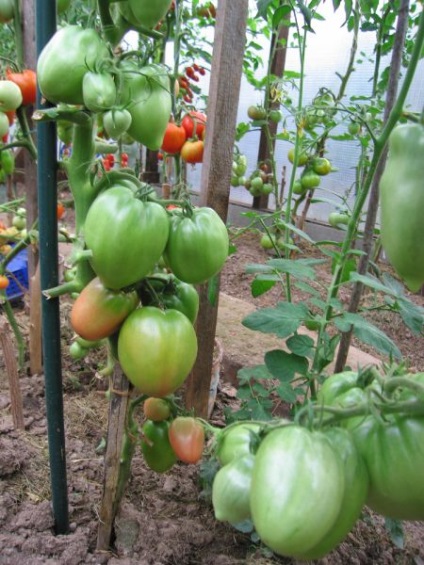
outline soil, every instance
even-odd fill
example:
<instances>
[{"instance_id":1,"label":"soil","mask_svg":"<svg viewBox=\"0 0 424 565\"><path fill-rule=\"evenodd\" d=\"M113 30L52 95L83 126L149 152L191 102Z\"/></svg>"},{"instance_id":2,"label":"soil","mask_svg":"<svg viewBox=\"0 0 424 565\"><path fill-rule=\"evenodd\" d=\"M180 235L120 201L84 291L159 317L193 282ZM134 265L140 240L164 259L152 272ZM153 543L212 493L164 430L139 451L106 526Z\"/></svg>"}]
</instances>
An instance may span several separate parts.
<instances>
[{"instance_id":1,"label":"soil","mask_svg":"<svg viewBox=\"0 0 424 565\"><path fill-rule=\"evenodd\" d=\"M29 370L22 371L20 381L24 408L25 428L22 432L13 428L7 376L2 355L0 365L0 565L70 565L89 564L128 565L226 565L249 564L268 565L294 562L276 556L244 534L225 524L215 520L205 484L200 481L199 466L176 465L166 474L157 474L149 470L138 452L134 457L131 478L115 524L115 542L110 552L95 551L103 479L104 445L107 428L108 402L105 395L107 384L98 374L104 360L92 352L84 361L73 361L67 352L73 335L69 328L70 302L65 298L61 302L63 355L62 362L70 526L68 535L54 535L51 502L43 375L29 375ZM280 298L277 288L258 298L252 298L250 288L251 276L245 273L246 264L266 261L270 256L259 247L257 235L248 233L235 239L237 250L228 260L222 274L217 334L225 353L211 422L217 425L224 424L223 409L238 407L236 373L238 368L262 362L264 352L282 342L268 335L258 335L241 326L242 317L257 307L275 304ZM365 509L361 518L343 543L320 564L424 564L424 523L404 523L404 549L394 544L387 532L383 518ZM374 322L394 340L411 367L423 367L422 337L415 337L392 314L372 314ZM379 363L376 352L361 345L350 363ZM15 314L25 335L29 332L28 308L25 301L14 305ZM325 286L330 278L328 264L319 268L319 281ZM416 294L412 299L423 306L424 299ZM304 249L308 256L316 250ZM341 300L348 300L347 289ZM295 300L304 299L299 291Z\"/></svg>"}]
</instances>

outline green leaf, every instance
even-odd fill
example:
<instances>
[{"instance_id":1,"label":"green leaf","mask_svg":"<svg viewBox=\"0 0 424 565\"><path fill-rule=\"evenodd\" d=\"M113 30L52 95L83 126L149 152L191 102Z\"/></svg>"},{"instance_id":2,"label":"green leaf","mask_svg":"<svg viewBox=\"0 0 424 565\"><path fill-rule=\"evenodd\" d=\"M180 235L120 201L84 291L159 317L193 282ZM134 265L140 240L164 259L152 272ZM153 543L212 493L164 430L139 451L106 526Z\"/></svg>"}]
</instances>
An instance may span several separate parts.
<instances>
[{"instance_id":1,"label":"green leaf","mask_svg":"<svg viewBox=\"0 0 424 565\"><path fill-rule=\"evenodd\" d=\"M285 4L276 9L273 15L272 20L272 27L273 29L277 29L279 27L280 23L288 20L289 18L288 17L291 11L291 7L289 4Z\"/></svg>"},{"instance_id":2,"label":"green leaf","mask_svg":"<svg viewBox=\"0 0 424 565\"><path fill-rule=\"evenodd\" d=\"M398 348L392 340L381 330L360 315L346 312L340 317L334 318L335 325L343 332L349 331L351 324L353 327L353 333L359 340L374 348L380 352L394 357L400 359L402 356Z\"/></svg>"},{"instance_id":3,"label":"green leaf","mask_svg":"<svg viewBox=\"0 0 424 565\"><path fill-rule=\"evenodd\" d=\"M381 292L394 296L399 296L399 288L396 289L392 287L392 288L389 287L376 278L370 275L362 275L356 272L351 272L350 277L350 282L359 282L368 287ZM403 287L401 290L403 295Z\"/></svg>"},{"instance_id":4,"label":"green leaf","mask_svg":"<svg viewBox=\"0 0 424 565\"><path fill-rule=\"evenodd\" d=\"M287 339L286 344L290 351L295 354L299 356L306 357L310 356L314 350L315 344L314 340L310 336L304 335L295 335Z\"/></svg>"},{"instance_id":5,"label":"green leaf","mask_svg":"<svg viewBox=\"0 0 424 565\"><path fill-rule=\"evenodd\" d=\"M398 299L397 304L399 309L399 313L403 321L406 325L415 335L419 335L424 333L424 309L408 300L409 299L403 298L405 299Z\"/></svg>"},{"instance_id":6,"label":"green leaf","mask_svg":"<svg viewBox=\"0 0 424 565\"><path fill-rule=\"evenodd\" d=\"M280 398L284 401L291 404L295 403L297 399L297 395L289 383L282 383L277 387L276 391Z\"/></svg>"},{"instance_id":7,"label":"green leaf","mask_svg":"<svg viewBox=\"0 0 424 565\"><path fill-rule=\"evenodd\" d=\"M257 297L267 292L275 286L277 280L272 280L261 278L256 278L251 284L251 293L253 297Z\"/></svg>"},{"instance_id":8,"label":"green leaf","mask_svg":"<svg viewBox=\"0 0 424 565\"><path fill-rule=\"evenodd\" d=\"M314 279L316 275L314 269L306 264L300 259L295 260L278 258L279 259L272 259L268 261L268 265L272 267L277 271L283 273L289 274L295 277L303 279Z\"/></svg>"},{"instance_id":9,"label":"green leaf","mask_svg":"<svg viewBox=\"0 0 424 565\"><path fill-rule=\"evenodd\" d=\"M272 376L267 369L265 365L257 365L250 367L245 367L239 370L237 374L237 378L241 386L242 386L251 382L251 380L261 380L268 379L272 378Z\"/></svg>"},{"instance_id":10,"label":"green leaf","mask_svg":"<svg viewBox=\"0 0 424 565\"><path fill-rule=\"evenodd\" d=\"M296 288L297 288L302 291L316 297L320 297L320 292L316 289L311 286L307 283L303 281L296 281L295 284Z\"/></svg>"},{"instance_id":11,"label":"green leaf","mask_svg":"<svg viewBox=\"0 0 424 565\"><path fill-rule=\"evenodd\" d=\"M395 519L385 517L385 527L388 533L390 538L394 545L400 549L404 549L404 543L405 541L402 521Z\"/></svg>"},{"instance_id":12,"label":"green leaf","mask_svg":"<svg viewBox=\"0 0 424 565\"><path fill-rule=\"evenodd\" d=\"M243 319L242 324L246 327L252 330L259 331L263 333L271 333L275 334L279 337L284 338L295 332L300 325L302 321L308 317L308 308L303 304L296 304L284 302L279 302L276 307L260 309L250 314Z\"/></svg>"},{"instance_id":13,"label":"green leaf","mask_svg":"<svg viewBox=\"0 0 424 565\"><path fill-rule=\"evenodd\" d=\"M265 356L265 364L271 374L276 378L282 382L290 382L297 373L304 375L307 373L308 367L308 359L292 353L289 353L283 350L274 350L266 353Z\"/></svg>"}]
</instances>

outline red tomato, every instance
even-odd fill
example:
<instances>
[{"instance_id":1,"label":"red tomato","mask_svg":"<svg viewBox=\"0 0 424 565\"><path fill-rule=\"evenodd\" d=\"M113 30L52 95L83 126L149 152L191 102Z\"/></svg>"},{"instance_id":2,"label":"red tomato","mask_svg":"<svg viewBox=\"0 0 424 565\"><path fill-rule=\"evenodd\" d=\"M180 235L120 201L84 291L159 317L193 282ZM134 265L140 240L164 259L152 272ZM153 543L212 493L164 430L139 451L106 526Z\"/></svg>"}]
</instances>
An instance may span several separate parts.
<instances>
[{"instance_id":1,"label":"red tomato","mask_svg":"<svg viewBox=\"0 0 424 565\"><path fill-rule=\"evenodd\" d=\"M200 163L203 161L204 141L200 140L195 141L186 141L181 149L181 157L185 162L194 164L196 163Z\"/></svg>"},{"instance_id":2,"label":"red tomato","mask_svg":"<svg viewBox=\"0 0 424 565\"><path fill-rule=\"evenodd\" d=\"M161 148L165 152L171 154L179 153L185 142L187 137L185 128L176 124L170 121L167 126Z\"/></svg>"},{"instance_id":3,"label":"red tomato","mask_svg":"<svg viewBox=\"0 0 424 565\"><path fill-rule=\"evenodd\" d=\"M36 86L37 80L35 71L30 69L26 69L22 72L13 72L9 67L6 71L6 78L11 81L15 83L20 89L22 94L23 101L22 102L23 105L34 105L36 101Z\"/></svg>"},{"instance_id":4,"label":"red tomato","mask_svg":"<svg viewBox=\"0 0 424 565\"><path fill-rule=\"evenodd\" d=\"M177 457L182 461L189 464L195 464L201 459L203 452L205 441L205 437L203 425L196 419L192 417L176 417L171 424L168 433L171 446Z\"/></svg>"},{"instance_id":5,"label":"red tomato","mask_svg":"<svg viewBox=\"0 0 424 565\"><path fill-rule=\"evenodd\" d=\"M196 137L201 138L203 131L205 130L207 119L206 115L204 113L197 111L191 111L183 117L181 124L184 129L185 129L187 137L188 138Z\"/></svg>"},{"instance_id":6,"label":"red tomato","mask_svg":"<svg viewBox=\"0 0 424 565\"><path fill-rule=\"evenodd\" d=\"M63 204L59 202L57 205L57 219L59 220L63 217L65 212L65 208Z\"/></svg>"}]
</instances>

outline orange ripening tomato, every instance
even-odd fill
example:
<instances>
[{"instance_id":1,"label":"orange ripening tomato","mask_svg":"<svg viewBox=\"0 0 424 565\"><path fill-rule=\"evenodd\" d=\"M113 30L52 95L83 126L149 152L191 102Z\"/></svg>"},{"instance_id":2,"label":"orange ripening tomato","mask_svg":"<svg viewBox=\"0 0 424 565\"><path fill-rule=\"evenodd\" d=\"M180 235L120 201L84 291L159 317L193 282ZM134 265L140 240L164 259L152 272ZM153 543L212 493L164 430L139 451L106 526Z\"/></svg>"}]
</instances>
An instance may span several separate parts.
<instances>
[{"instance_id":1,"label":"orange ripening tomato","mask_svg":"<svg viewBox=\"0 0 424 565\"><path fill-rule=\"evenodd\" d=\"M200 140L195 141L186 141L181 149L181 157L185 162L193 164L200 163L203 161L204 141Z\"/></svg>"},{"instance_id":2,"label":"orange ripening tomato","mask_svg":"<svg viewBox=\"0 0 424 565\"><path fill-rule=\"evenodd\" d=\"M171 154L175 154L179 153L187 138L186 131L183 126L179 126L175 123L169 122L167 126L161 148L161 150L167 153Z\"/></svg>"},{"instance_id":3,"label":"orange ripening tomato","mask_svg":"<svg viewBox=\"0 0 424 565\"><path fill-rule=\"evenodd\" d=\"M0 275L0 290L2 290L6 289L9 285L9 279L4 275Z\"/></svg>"},{"instance_id":4,"label":"orange ripening tomato","mask_svg":"<svg viewBox=\"0 0 424 565\"><path fill-rule=\"evenodd\" d=\"M171 414L171 410L168 401L162 398L148 397L144 402L143 407L143 411L146 419L157 422L167 420Z\"/></svg>"},{"instance_id":5,"label":"orange ripening tomato","mask_svg":"<svg viewBox=\"0 0 424 565\"><path fill-rule=\"evenodd\" d=\"M170 425L168 432L169 440L172 448L178 458L183 462L190 464L195 464L201 459L205 443L205 435L203 426L200 421L192 417L183 417L181 416L174 419Z\"/></svg>"},{"instance_id":6,"label":"orange ripening tomato","mask_svg":"<svg viewBox=\"0 0 424 565\"><path fill-rule=\"evenodd\" d=\"M30 69L26 69L21 72L13 72L9 67L6 71L6 76L7 80L14 82L20 89L22 94L22 105L34 105L36 101L36 92L37 80L35 71Z\"/></svg>"}]
</instances>

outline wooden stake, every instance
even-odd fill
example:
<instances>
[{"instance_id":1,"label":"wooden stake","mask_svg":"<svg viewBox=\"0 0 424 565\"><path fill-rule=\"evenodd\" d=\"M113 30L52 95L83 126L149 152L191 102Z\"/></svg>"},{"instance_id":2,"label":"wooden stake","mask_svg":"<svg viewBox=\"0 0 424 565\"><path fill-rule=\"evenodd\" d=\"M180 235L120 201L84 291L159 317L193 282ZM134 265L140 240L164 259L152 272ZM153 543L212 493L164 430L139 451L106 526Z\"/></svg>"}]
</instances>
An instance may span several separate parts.
<instances>
[{"instance_id":1,"label":"wooden stake","mask_svg":"<svg viewBox=\"0 0 424 565\"><path fill-rule=\"evenodd\" d=\"M40 268L38 263L35 273L30 280L30 325L29 340L30 362L30 369L31 375L42 373L42 349L41 326L41 297L40 274Z\"/></svg>"},{"instance_id":2,"label":"wooden stake","mask_svg":"<svg viewBox=\"0 0 424 565\"><path fill-rule=\"evenodd\" d=\"M14 428L24 430L24 422L22 398L19 380L18 368L16 359L17 355L11 338L11 329L6 319L2 316L0 319L0 344L3 350L6 370L8 376L11 405L11 409Z\"/></svg>"},{"instance_id":3,"label":"wooden stake","mask_svg":"<svg viewBox=\"0 0 424 565\"><path fill-rule=\"evenodd\" d=\"M217 11L209 97L207 112L208 120L201 180L200 206L213 207L222 219L226 223L228 211L233 153L245 42L246 25L248 12L248 0L220 0ZM200 299L199 313L196 328L199 344L199 353L193 370L187 381L185 401L187 408L194 408L196 415L207 419L213 361L214 345L217 319L219 286L219 276L214 282L215 302L211 303L207 284L200 285L199 291Z\"/></svg>"},{"instance_id":4,"label":"wooden stake","mask_svg":"<svg viewBox=\"0 0 424 565\"><path fill-rule=\"evenodd\" d=\"M106 551L110 549L114 522L123 492L121 479L121 459L125 438L125 428L129 403L130 385L120 366L116 363L112 380L112 396L110 401L106 451L104 461L104 478L102 499L99 514L100 520L97 539L97 550Z\"/></svg>"}]
</instances>

